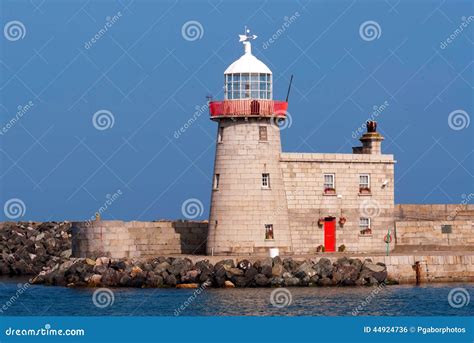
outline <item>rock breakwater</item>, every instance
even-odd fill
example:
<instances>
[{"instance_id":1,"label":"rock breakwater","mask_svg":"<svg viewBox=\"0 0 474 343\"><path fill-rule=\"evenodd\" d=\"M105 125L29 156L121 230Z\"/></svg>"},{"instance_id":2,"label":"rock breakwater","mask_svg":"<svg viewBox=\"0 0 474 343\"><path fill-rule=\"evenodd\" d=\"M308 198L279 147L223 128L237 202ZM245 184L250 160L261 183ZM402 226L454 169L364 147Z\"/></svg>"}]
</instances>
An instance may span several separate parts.
<instances>
[{"instance_id":1,"label":"rock breakwater","mask_svg":"<svg viewBox=\"0 0 474 343\"><path fill-rule=\"evenodd\" d=\"M0 275L35 275L44 270L49 270L59 263L69 261L71 254L71 224L68 222L47 222L43 223L27 222L4 222L0 224Z\"/></svg>"},{"instance_id":2,"label":"rock breakwater","mask_svg":"<svg viewBox=\"0 0 474 343\"><path fill-rule=\"evenodd\" d=\"M39 275L32 279L32 283L76 287L148 287L152 288L163 287L196 288L204 284L210 287L261 287L324 286L356 286L373 285L386 282L387 276L386 266L380 263L376 264L369 260L351 259L344 257L339 259L333 263L327 258L311 259L300 261L290 258L281 259L280 257L259 259L253 262L245 259L235 263L233 259L222 260L213 265L207 260L203 260L193 263L189 258L160 257L147 260L134 260L112 259L105 257L95 259L81 258L73 259L56 265L49 270L42 271Z\"/></svg>"}]
</instances>

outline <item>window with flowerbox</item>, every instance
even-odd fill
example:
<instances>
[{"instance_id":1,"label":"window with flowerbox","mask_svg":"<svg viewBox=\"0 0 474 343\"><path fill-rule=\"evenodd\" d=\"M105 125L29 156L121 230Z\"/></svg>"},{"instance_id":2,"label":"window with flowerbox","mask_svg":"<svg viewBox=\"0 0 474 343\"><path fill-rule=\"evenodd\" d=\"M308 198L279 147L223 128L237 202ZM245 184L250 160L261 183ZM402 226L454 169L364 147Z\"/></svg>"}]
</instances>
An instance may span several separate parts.
<instances>
[{"instance_id":1,"label":"window with flowerbox","mask_svg":"<svg viewBox=\"0 0 474 343\"><path fill-rule=\"evenodd\" d=\"M324 174L324 186L323 184L324 190L324 194L329 195L334 195L336 194L335 185L335 174L333 173L328 173Z\"/></svg>"},{"instance_id":2,"label":"window with flowerbox","mask_svg":"<svg viewBox=\"0 0 474 343\"><path fill-rule=\"evenodd\" d=\"M265 224L265 240L274 240L273 224Z\"/></svg>"},{"instance_id":3,"label":"window with flowerbox","mask_svg":"<svg viewBox=\"0 0 474 343\"><path fill-rule=\"evenodd\" d=\"M359 177L359 194L364 195L369 195L371 194L370 179L370 174L360 174Z\"/></svg>"},{"instance_id":4,"label":"window with flowerbox","mask_svg":"<svg viewBox=\"0 0 474 343\"><path fill-rule=\"evenodd\" d=\"M360 236L361 235L370 235L372 234L371 223L371 219L366 217L361 217L359 221Z\"/></svg>"}]
</instances>

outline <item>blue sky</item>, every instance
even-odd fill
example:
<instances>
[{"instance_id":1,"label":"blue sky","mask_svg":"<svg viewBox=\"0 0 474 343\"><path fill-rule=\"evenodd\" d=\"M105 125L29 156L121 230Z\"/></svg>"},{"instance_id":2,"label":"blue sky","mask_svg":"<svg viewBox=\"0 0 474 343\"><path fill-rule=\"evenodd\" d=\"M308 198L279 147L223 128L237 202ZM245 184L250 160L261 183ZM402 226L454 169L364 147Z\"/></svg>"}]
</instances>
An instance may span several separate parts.
<instances>
[{"instance_id":1,"label":"blue sky","mask_svg":"<svg viewBox=\"0 0 474 343\"><path fill-rule=\"evenodd\" d=\"M474 157L473 152L473 85L474 4L470 1L190 1L2 1L1 5L0 70L0 205L21 204L18 216L1 210L1 219L30 220L77 220L90 218L107 200L113 199L102 217L129 220L148 220L183 217L180 206L188 199L196 199L204 205L196 218L203 219L208 216L216 124L208 119L208 113L195 110L206 104L206 95L222 98L223 70L244 52L238 38L246 24L258 38L253 44L253 53L272 69L274 76L274 99L284 99L290 76L295 76L288 110L293 121L282 132L283 151L348 153L359 143L353 134L377 108L386 105L377 118L384 137L383 152L395 154L396 161L396 203L462 203L473 190ZM192 117L198 118L180 135L174 134ZM92 123L96 112L104 121Z\"/></svg>"}]
</instances>

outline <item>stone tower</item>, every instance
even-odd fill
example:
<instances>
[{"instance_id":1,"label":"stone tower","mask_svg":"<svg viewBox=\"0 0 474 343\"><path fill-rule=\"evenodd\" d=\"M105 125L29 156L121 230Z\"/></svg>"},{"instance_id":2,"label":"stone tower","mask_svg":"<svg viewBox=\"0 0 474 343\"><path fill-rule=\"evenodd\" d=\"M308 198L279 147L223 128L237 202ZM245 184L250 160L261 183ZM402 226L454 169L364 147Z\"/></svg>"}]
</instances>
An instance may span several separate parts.
<instances>
[{"instance_id":1,"label":"stone tower","mask_svg":"<svg viewBox=\"0 0 474 343\"><path fill-rule=\"evenodd\" d=\"M218 123L214 176L211 203L207 249L208 255L239 254L266 254L270 248L278 248L280 253L291 252L292 247L288 216L288 209L280 162L281 147L279 122L286 119L287 102L273 100L272 71L252 54L250 40L257 38L246 29L245 35L240 35L240 42L243 42L245 53L224 72L225 92L224 101L213 101L209 103L211 119Z\"/></svg>"}]
</instances>

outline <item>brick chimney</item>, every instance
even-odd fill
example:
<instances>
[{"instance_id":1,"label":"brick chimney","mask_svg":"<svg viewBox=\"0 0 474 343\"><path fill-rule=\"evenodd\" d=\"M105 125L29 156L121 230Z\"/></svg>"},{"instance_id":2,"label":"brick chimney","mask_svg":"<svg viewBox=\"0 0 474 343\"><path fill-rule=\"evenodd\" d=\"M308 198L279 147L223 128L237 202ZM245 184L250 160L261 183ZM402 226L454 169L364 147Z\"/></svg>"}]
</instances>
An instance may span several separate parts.
<instances>
[{"instance_id":1,"label":"brick chimney","mask_svg":"<svg viewBox=\"0 0 474 343\"><path fill-rule=\"evenodd\" d=\"M367 132L363 134L360 140L362 142L362 146L358 147L353 147L353 154L380 154L382 153L381 149L381 145L384 138L381 134L376 131L377 125L376 121L367 121Z\"/></svg>"}]
</instances>

